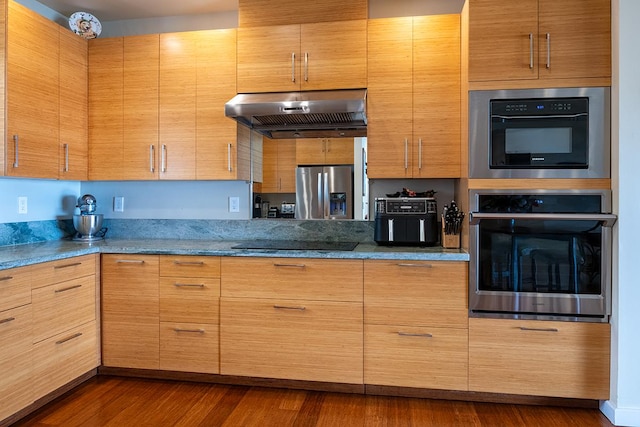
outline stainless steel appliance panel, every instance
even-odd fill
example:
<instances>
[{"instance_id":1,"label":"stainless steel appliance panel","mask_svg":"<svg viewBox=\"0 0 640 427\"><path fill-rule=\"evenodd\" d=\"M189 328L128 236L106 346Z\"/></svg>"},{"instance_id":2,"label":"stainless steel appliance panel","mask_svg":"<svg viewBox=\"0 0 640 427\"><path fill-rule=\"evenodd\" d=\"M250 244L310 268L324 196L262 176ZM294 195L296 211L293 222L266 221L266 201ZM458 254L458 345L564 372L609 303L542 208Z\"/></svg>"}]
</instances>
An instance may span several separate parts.
<instances>
[{"instance_id":1,"label":"stainless steel appliance panel","mask_svg":"<svg viewBox=\"0 0 640 427\"><path fill-rule=\"evenodd\" d=\"M353 219L353 166L312 166L310 167L297 167L296 172L296 192L295 219Z\"/></svg>"}]
</instances>

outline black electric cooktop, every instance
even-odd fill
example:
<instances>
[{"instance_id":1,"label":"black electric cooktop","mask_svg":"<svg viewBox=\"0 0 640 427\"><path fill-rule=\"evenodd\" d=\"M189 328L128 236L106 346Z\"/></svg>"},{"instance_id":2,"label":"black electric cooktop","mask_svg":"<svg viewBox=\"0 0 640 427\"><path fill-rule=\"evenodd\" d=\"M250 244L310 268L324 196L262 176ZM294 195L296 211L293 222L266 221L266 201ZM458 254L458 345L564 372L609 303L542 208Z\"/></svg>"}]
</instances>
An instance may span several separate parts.
<instances>
[{"instance_id":1,"label":"black electric cooktop","mask_svg":"<svg viewBox=\"0 0 640 427\"><path fill-rule=\"evenodd\" d=\"M275 250L295 250L312 251L316 250L331 251L352 251L359 244L356 242L332 242L310 241L278 240L255 240L251 241L246 241L233 246L232 249L252 249Z\"/></svg>"}]
</instances>

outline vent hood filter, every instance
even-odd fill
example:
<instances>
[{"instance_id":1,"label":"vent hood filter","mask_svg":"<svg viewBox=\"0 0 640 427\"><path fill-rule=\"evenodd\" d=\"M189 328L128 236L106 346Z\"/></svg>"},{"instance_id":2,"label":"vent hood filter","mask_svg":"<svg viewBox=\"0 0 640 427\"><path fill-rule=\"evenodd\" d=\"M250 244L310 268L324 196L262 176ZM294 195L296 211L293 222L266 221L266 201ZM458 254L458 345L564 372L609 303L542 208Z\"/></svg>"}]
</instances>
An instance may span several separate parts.
<instances>
[{"instance_id":1,"label":"vent hood filter","mask_svg":"<svg viewBox=\"0 0 640 427\"><path fill-rule=\"evenodd\" d=\"M269 138L310 138L333 137L355 137L366 136L366 89L352 90L318 91L273 93L239 94L225 105L225 115Z\"/></svg>"}]
</instances>

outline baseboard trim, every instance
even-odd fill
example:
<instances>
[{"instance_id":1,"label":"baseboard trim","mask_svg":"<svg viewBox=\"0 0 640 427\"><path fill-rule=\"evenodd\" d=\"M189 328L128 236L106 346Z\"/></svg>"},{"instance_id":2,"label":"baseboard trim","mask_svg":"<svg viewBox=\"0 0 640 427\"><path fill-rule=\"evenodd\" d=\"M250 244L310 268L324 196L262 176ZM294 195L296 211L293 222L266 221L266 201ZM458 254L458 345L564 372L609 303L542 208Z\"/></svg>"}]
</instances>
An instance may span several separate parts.
<instances>
[{"instance_id":1,"label":"baseboard trim","mask_svg":"<svg viewBox=\"0 0 640 427\"><path fill-rule=\"evenodd\" d=\"M615 403L610 400L600 402L600 411L616 426L640 426L640 408L624 408L618 407Z\"/></svg>"}]
</instances>

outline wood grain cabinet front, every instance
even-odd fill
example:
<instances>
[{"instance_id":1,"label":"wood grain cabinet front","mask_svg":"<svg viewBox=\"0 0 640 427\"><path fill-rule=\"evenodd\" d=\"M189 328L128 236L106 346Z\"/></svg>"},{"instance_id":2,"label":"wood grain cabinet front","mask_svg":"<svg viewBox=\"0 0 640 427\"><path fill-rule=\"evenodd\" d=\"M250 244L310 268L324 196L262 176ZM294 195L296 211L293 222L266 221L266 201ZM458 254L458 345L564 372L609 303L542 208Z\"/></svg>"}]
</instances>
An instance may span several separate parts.
<instances>
[{"instance_id":1,"label":"wood grain cabinet front","mask_svg":"<svg viewBox=\"0 0 640 427\"><path fill-rule=\"evenodd\" d=\"M16 268L0 271L0 312L31 303L31 267L18 267Z\"/></svg>"},{"instance_id":2,"label":"wood grain cabinet front","mask_svg":"<svg viewBox=\"0 0 640 427\"><path fill-rule=\"evenodd\" d=\"M469 390L474 391L541 396L605 400L609 398L610 324L599 323L536 321L470 318L469 323Z\"/></svg>"},{"instance_id":3,"label":"wood grain cabinet front","mask_svg":"<svg viewBox=\"0 0 640 427\"><path fill-rule=\"evenodd\" d=\"M298 139L295 148L296 165L338 165L342 164L347 165L354 163L354 143L353 138L318 138L312 139L307 138L303 139Z\"/></svg>"},{"instance_id":4,"label":"wood grain cabinet front","mask_svg":"<svg viewBox=\"0 0 640 427\"><path fill-rule=\"evenodd\" d=\"M388 261L366 260L364 266L364 380L366 384L453 390L468 390L468 321L467 298L467 262Z\"/></svg>"},{"instance_id":5,"label":"wood grain cabinet front","mask_svg":"<svg viewBox=\"0 0 640 427\"><path fill-rule=\"evenodd\" d=\"M296 139L278 139L274 140L268 139L263 140L263 151L262 164L263 168L262 193L295 193L296 179L296 151Z\"/></svg>"}]
</instances>

